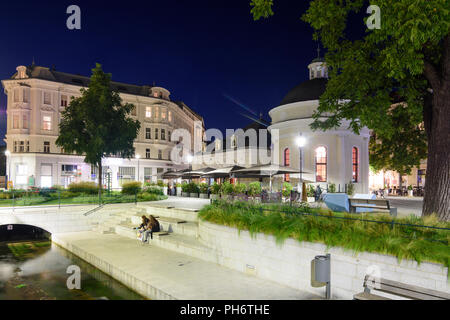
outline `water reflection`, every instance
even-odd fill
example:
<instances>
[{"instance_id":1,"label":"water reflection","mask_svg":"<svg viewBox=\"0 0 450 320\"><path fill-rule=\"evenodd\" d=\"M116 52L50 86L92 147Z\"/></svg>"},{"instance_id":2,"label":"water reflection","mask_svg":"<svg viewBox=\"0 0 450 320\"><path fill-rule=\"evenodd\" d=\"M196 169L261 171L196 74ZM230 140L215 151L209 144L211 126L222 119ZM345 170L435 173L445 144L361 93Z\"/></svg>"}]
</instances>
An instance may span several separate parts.
<instances>
[{"instance_id":1,"label":"water reflection","mask_svg":"<svg viewBox=\"0 0 450 320\"><path fill-rule=\"evenodd\" d=\"M34 300L51 300L55 299L74 300L99 299L121 299L134 300L143 298L107 275L65 250L49 242L24 242L16 244L0 243L0 299L17 300L21 299ZM66 273L67 267L74 264L81 268L81 290L68 290L66 284L67 279L70 275Z\"/></svg>"}]
</instances>

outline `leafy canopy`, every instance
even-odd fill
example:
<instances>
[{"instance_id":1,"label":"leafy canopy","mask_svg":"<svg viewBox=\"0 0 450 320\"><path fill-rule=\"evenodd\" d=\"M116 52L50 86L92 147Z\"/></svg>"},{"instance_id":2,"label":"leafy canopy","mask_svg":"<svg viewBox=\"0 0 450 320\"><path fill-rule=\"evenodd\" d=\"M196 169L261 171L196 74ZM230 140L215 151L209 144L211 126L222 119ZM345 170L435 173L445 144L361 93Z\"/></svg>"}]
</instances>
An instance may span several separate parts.
<instances>
[{"instance_id":1,"label":"leafy canopy","mask_svg":"<svg viewBox=\"0 0 450 320\"><path fill-rule=\"evenodd\" d=\"M118 92L112 91L111 86L111 75L103 72L100 64L95 64L88 88L82 88L80 97L74 98L62 113L62 118L59 128L59 136L55 144L62 147L67 152L85 156L85 162L94 165L100 165L102 157L118 154L125 158L131 158L134 153L133 141L137 136L140 126L140 122L129 117L134 105L129 103L123 104Z\"/></svg>"},{"instance_id":2,"label":"leafy canopy","mask_svg":"<svg viewBox=\"0 0 450 320\"><path fill-rule=\"evenodd\" d=\"M407 173L427 155L426 135L422 126L425 101L437 82L433 83L425 73L425 69L440 65L442 56L442 41L449 32L450 20L449 14L450 2L446 0L380 0L375 3L381 10L381 29L369 30L361 20L361 25L354 27L368 29L363 39L351 40L346 32L349 27L348 18L357 13L365 12L371 2L362 0L313 0L302 19L310 24L315 31L314 39L319 40L328 51L325 57L329 70L330 77L326 91L321 98L312 128L324 130L340 126L348 119L350 128L357 134L363 126L372 129L376 138L371 143L371 162L376 169L387 168ZM255 19L272 15L272 1L252 1L252 13Z\"/></svg>"}]
</instances>

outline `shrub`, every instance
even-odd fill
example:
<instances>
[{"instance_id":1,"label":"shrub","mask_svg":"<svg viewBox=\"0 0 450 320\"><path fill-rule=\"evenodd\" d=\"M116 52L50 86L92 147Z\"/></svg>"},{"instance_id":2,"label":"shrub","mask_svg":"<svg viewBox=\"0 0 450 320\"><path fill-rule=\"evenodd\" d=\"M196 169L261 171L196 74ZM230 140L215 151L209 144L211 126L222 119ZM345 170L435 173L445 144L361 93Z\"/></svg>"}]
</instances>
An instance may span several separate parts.
<instances>
[{"instance_id":1,"label":"shrub","mask_svg":"<svg viewBox=\"0 0 450 320\"><path fill-rule=\"evenodd\" d=\"M222 188L222 193L225 195L231 195L234 191L234 185L230 183L227 181L223 183Z\"/></svg>"},{"instance_id":2,"label":"shrub","mask_svg":"<svg viewBox=\"0 0 450 320\"><path fill-rule=\"evenodd\" d=\"M121 192L123 193L121 194L133 195L138 193L141 192L142 188L142 186L141 188L142 183L137 181L131 181L133 182L129 182L123 183Z\"/></svg>"},{"instance_id":3,"label":"shrub","mask_svg":"<svg viewBox=\"0 0 450 320\"><path fill-rule=\"evenodd\" d=\"M178 188L182 187L182 184L180 183L176 183L176 187Z\"/></svg>"},{"instance_id":4,"label":"shrub","mask_svg":"<svg viewBox=\"0 0 450 320\"><path fill-rule=\"evenodd\" d=\"M351 196L355 193L354 192L355 187L353 183L351 182L350 181L347 185L347 194Z\"/></svg>"},{"instance_id":5,"label":"shrub","mask_svg":"<svg viewBox=\"0 0 450 320\"><path fill-rule=\"evenodd\" d=\"M214 195L220 194L222 186L222 185L219 184L215 182L214 183L211 187L211 190L212 194L216 194Z\"/></svg>"},{"instance_id":6,"label":"shrub","mask_svg":"<svg viewBox=\"0 0 450 320\"><path fill-rule=\"evenodd\" d=\"M410 191L414 189L413 188L410 184L407 189L408 190Z\"/></svg>"},{"instance_id":7,"label":"shrub","mask_svg":"<svg viewBox=\"0 0 450 320\"><path fill-rule=\"evenodd\" d=\"M236 184L234 188L235 193L240 194L244 194L247 190L247 186L245 184L241 183L237 184Z\"/></svg>"},{"instance_id":8,"label":"shrub","mask_svg":"<svg viewBox=\"0 0 450 320\"><path fill-rule=\"evenodd\" d=\"M159 187L155 186L151 186L144 188L144 190L143 191L147 193L159 195L163 195L164 194L163 190Z\"/></svg>"},{"instance_id":9,"label":"shrub","mask_svg":"<svg viewBox=\"0 0 450 320\"><path fill-rule=\"evenodd\" d=\"M199 186L199 190L201 194L207 194L208 192L209 187L208 184L204 183L201 183Z\"/></svg>"},{"instance_id":10,"label":"shrub","mask_svg":"<svg viewBox=\"0 0 450 320\"><path fill-rule=\"evenodd\" d=\"M164 182L162 180L158 180L157 182L157 186L162 187L166 187L166 183L165 185Z\"/></svg>"},{"instance_id":11,"label":"shrub","mask_svg":"<svg viewBox=\"0 0 450 320\"><path fill-rule=\"evenodd\" d=\"M188 191L186 192L193 193L199 193L199 188L198 184L194 182L190 182L188 185Z\"/></svg>"},{"instance_id":12,"label":"shrub","mask_svg":"<svg viewBox=\"0 0 450 320\"><path fill-rule=\"evenodd\" d=\"M287 182L284 182L283 184L282 195L285 197L290 197L291 193L291 192L293 188L291 184Z\"/></svg>"},{"instance_id":13,"label":"shrub","mask_svg":"<svg viewBox=\"0 0 450 320\"><path fill-rule=\"evenodd\" d=\"M336 193L336 184L334 183L330 183L332 184L329 184L328 188L328 192L331 193Z\"/></svg>"},{"instance_id":14,"label":"shrub","mask_svg":"<svg viewBox=\"0 0 450 320\"><path fill-rule=\"evenodd\" d=\"M98 193L98 185L94 182L79 182L77 183L71 183L68 187L69 191L76 193L96 194Z\"/></svg>"},{"instance_id":15,"label":"shrub","mask_svg":"<svg viewBox=\"0 0 450 320\"><path fill-rule=\"evenodd\" d=\"M183 183L181 187L182 188L182 192L189 193L189 184L187 183Z\"/></svg>"},{"instance_id":16,"label":"shrub","mask_svg":"<svg viewBox=\"0 0 450 320\"><path fill-rule=\"evenodd\" d=\"M139 192L137 196L138 201L156 201L166 199L168 198L166 196L152 193L144 192Z\"/></svg>"},{"instance_id":17,"label":"shrub","mask_svg":"<svg viewBox=\"0 0 450 320\"><path fill-rule=\"evenodd\" d=\"M307 197L314 197L315 190L314 186L310 184L309 186L308 184Z\"/></svg>"},{"instance_id":18,"label":"shrub","mask_svg":"<svg viewBox=\"0 0 450 320\"><path fill-rule=\"evenodd\" d=\"M262 190L260 182L253 182L249 184L248 188L248 192L249 196L254 197L258 196L261 194Z\"/></svg>"}]
</instances>

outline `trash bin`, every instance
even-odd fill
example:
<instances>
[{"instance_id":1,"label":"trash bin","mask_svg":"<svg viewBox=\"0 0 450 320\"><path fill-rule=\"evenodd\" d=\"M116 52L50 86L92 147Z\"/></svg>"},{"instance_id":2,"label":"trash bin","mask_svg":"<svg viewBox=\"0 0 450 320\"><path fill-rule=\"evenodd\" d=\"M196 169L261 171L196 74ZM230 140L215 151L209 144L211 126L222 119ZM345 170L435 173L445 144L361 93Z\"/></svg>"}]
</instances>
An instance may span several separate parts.
<instances>
[{"instance_id":1,"label":"trash bin","mask_svg":"<svg viewBox=\"0 0 450 320\"><path fill-rule=\"evenodd\" d=\"M316 255L314 264L315 268L315 281L325 283L330 281L330 256L328 255L326 256L317 256Z\"/></svg>"}]
</instances>

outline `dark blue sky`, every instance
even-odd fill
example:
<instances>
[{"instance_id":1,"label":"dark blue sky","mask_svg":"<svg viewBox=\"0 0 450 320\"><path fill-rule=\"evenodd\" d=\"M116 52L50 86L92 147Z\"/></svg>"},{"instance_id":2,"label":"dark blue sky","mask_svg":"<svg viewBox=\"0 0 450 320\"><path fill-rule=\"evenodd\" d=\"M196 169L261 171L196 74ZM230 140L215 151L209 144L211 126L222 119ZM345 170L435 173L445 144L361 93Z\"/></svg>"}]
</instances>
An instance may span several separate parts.
<instances>
[{"instance_id":1,"label":"dark blue sky","mask_svg":"<svg viewBox=\"0 0 450 320\"><path fill-rule=\"evenodd\" d=\"M233 97L258 113L262 111L268 120L267 112L280 102L289 89L308 78L307 66L311 60L317 56L317 45L312 39L312 29L299 18L307 9L309 1L275 1L275 16L268 19L254 22L250 12L249 0L136 1L132 0L118 2L106 1L61 1L13 1L1 7L0 14L0 27L3 47L0 51L0 77L5 80L12 75L17 65L30 65L34 56L36 64L50 67L54 65L58 71L89 75L96 62L101 63L106 72L112 73L113 80L141 85L154 83L171 91L173 100L181 100L203 116L207 128L235 128L245 126L250 121L239 114L244 110L225 98L223 93ZM81 30L71 31L66 28L66 8L72 4L80 5L82 17ZM4 136L6 99L2 92L0 103L2 113L0 133Z\"/></svg>"}]
</instances>

